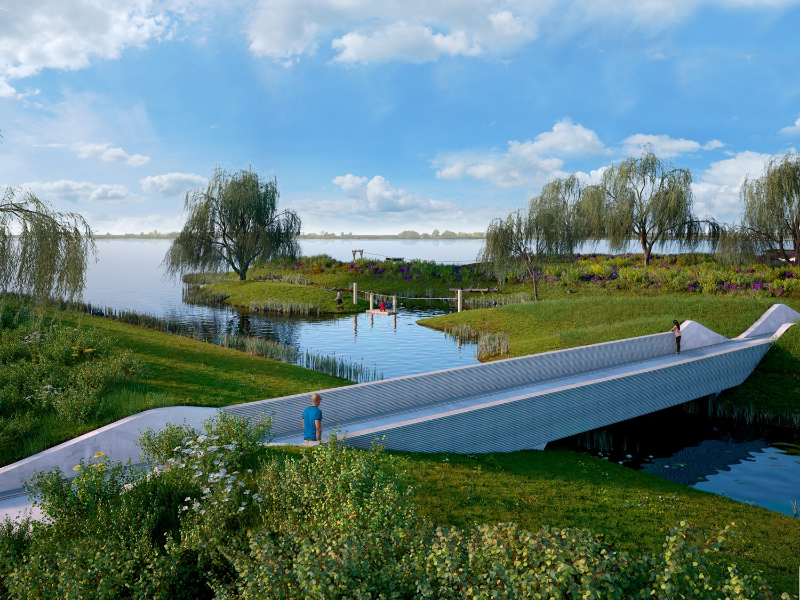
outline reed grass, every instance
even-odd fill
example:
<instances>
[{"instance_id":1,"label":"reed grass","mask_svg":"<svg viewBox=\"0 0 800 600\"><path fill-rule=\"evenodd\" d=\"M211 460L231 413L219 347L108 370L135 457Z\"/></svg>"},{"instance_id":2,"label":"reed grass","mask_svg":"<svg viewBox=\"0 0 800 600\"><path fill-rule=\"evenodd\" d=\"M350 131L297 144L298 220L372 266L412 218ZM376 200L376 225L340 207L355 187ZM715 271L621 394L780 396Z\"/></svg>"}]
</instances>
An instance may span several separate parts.
<instances>
[{"instance_id":1,"label":"reed grass","mask_svg":"<svg viewBox=\"0 0 800 600\"><path fill-rule=\"evenodd\" d=\"M204 273L189 273L182 276L182 281L187 284L201 285L234 281L239 279L231 273L206 272Z\"/></svg>"},{"instance_id":2,"label":"reed grass","mask_svg":"<svg viewBox=\"0 0 800 600\"><path fill-rule=\"evenodd\" d=\"M282 344L278 342L261 338L249 336L241 336L227 333L220 335L219 345L226 348L231 348L245 352L251 355L258 356L289 363L297 363L298 352L296 348Z\"/></svg>"},{"instance_id":3,"label":"reed grass","mask_svg":"<svg viewBox=\"0 0 800 600\"><path fill-rule=\"evenodd\" d=\"M298 364L307 368L321 372L329 375L338 377L359 383L374 381L378 381L383 379L383 373L377 370L376 366L371 369L359 363L352 362L340 357L333 355L326 355L309 351L300 354Z\"/></svg>"},{"instance_id":4,"label":"reed grass","mask_svg":"<svg viewBox=\"0 0 800 600\"><path fill-rule=\"evenodd\" d=\"M502 295L494 294L476 296L464 299L464 307L468 309L474 309L491 307L507 305L522 304L533 301L531 297L527 292L517 292L515 293Z\"/></svg>"},{"instance_id":5,"label":"reed grass","mask_svg":"<svg viewBox=\"0 0 800 600\"><path fill-rule=\"evenodd\" d=\"M490 332L476 331L467 323L458 323L452 326L446 327L443 330L448 336L458 340L460 343L467 342L477 342L475 356L480 360L505 355L509 353L509 337L507 333L503 332Z\"/></svg>"},{"instance_id":6,"label":"reed grass","mask_svg":"<svg viewBox=\"0 0 800 600\"><path fill-rule=\"evenodd\" d=\"M249 307L251 311L272 312L282 314L292 314L304 316L318 316L322 315L322 309L314 304L310 303L298 302L287 300L267 299L262 301L251 301ZM219 292L223 294L226 292Z\"/></svg>"},{"instance_id":7,"label":"reed grass","mask_svg":"<svg viewBox=\"0 0 800 600\"><path fill-rule=\"evenodd\" d=\"M182 291L182 300L187 303L198 305L219 306L229 297L229 294L223 291L216 291L208 289L204 285L188 284Z\"/></svg>"}]
</instances>

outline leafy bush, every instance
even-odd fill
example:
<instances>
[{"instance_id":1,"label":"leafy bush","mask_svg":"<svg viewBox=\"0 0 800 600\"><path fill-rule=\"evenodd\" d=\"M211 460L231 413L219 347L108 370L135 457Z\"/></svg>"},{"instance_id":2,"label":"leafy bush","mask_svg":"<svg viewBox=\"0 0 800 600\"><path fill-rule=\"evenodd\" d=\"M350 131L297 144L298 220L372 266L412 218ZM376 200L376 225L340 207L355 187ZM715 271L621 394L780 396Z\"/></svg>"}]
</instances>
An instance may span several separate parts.
<instances>
[{"instance_id":1,"label":"leafy bush","mask_svg":"<svg viewBox=\"0 0 800 600\"><path fill-rule=\"evenodd\" d=\"M708 557L720 548L728 529L706 540L686 522L670 530L660 554L632 557L587 530L543 528L537 532L524 531L513 524L437 529L418 519L403 460L386 454L379 445L366 452L345 447L334 437L330 444L295 451L268 447L270 422L252 424L243 418L222 414L204 423L204 433L185 426L170 426L161 432L147 431L141 438L142 457L153 464L150 470L112 463L104 455L79 465L77 477L71 481L58 471L38 475L39 504L48 519L35 525L0 526L0 588L9 598L211 598L243 600L261 598L662 598L772 598L762 578L740 573L735 564L721 575L709 566Z\"/></svg>"},{"instance_id":2,"label":"leafy bush","mask_svg":"<svg viewBox=\"0 0 800 600\"><path fill-rule=\"evenodd\" d=\"M48 413L54 413L71 422L84 423L96 416L102 408L104 395L121 382L135 377L141 367L130 351L116 349L113 339L93 329L66 327L39 323L36 328L29 318L12 319L5 316L2 321L10 326L0 328L0 443L12 444L23 436L36 418Z\"/></svg>"}]
</instances>

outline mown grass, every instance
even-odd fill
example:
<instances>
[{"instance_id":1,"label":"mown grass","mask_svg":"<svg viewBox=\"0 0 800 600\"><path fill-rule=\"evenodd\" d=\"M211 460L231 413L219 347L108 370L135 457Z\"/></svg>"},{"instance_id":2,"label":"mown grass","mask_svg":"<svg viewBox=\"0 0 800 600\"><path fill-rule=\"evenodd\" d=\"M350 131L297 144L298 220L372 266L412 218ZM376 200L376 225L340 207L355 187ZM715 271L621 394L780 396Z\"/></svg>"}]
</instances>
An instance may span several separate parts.
<instances>
[{"instance_id":1,"label":"mown grass","mask_svg":"<svg viewBox=\"0 0 800 600\"><path fill-rule=\"evenodd\" d=\"M94 327L114 337L119 347L131 349L142 365L142 374L135 380L117 387L104 398L103 407L97 416L85 424L70 423L53 415L42 416L39 427L20 445L0 450L0 466L11 463L130 415L149 409L177 405L217 407L347 385L348 381L304 368L169 334L108 319L68 313L59 315L63 322L76 326Z\"/></svg>"},{"instance_id":2,"label":"mown grass","mask_svg":"<svg viewBox=\"0 0 800 600\"><path fill-rule=\"evenodd\" d=\"M659 549L669 528L684 519L713 534L731 522L737 522L738 536L728 541L717 559L720 564L736 562L742 567L761 571L774 590L797 593L797 558L800 554L800 520L708 493L592 457L561 449L530 451L484 455L402 454L408 462L410 476L417 489L415 497L421 515L438 524L463 527L476 523L514 522L531 531L543 526L588 528L631 552L651 552Z\"/></svg>"},{"instance_id":3,"label":"mown grass","mask_svg":"<svg viewBox=\"0 0 800 600\"><path fill-rule=\"evenodd\" d=\"M224 303L239 307L249 308L251 302L261 302L269 300L308 304L318 307L326 314L352 314L365 310L368 306L368 302L360 300L358 305L354 305L352 301L352 292L348 292L347 286L343 285L342 297L343 302L341 307L337 307L336 300L337 292L313 286L301 285L267 281L255 281L248 280L209 284L205 289L213 293L224 293L229 296Z\"/></svg>"}]
</instances>

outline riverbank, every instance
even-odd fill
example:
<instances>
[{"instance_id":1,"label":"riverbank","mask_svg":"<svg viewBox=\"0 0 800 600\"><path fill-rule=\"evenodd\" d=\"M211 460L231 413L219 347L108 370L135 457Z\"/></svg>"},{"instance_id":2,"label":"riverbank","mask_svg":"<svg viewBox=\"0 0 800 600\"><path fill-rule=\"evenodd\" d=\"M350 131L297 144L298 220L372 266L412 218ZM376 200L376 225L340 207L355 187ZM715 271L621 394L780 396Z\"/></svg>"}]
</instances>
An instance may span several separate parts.
<instances>
[{"instance_id":1,"label":"riverbank","mask_svg":"<svg viewBox=\"0 0 800 600\"><path fill-rule=\"evenodd\" d=\"M35 425L26 430L26 435L16 442L0 445L0 466L6 465L123 418L149 409L171 406L195 406L218 407L263 399L348 385L348 381L305 368L186 338L113 320L72 313L51 314L59 325L99 331L112 337L120 350L128 350L141 367L134 379L120 383L103 396L99 411L83 424L66 420L54 412L43 412L37 415Z\"/></svg>"}]
</instances>

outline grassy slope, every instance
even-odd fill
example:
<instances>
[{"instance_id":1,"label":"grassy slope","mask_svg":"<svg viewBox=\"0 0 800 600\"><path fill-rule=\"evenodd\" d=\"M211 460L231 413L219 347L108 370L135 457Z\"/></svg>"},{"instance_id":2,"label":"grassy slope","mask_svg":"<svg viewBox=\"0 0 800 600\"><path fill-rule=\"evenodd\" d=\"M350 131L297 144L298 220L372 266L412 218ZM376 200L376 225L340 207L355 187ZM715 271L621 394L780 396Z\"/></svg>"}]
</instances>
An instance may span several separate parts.
<instances>
[{"instance_id":1,"label":"grassy slope","mask_svg":"<svg viewBox=\"0 0 800 600\"><path fill-rule=\"evenodd\" d=\"M598 296L590 298L569 298L466 312L419 321L426 326L438 328L465 322L477 330L510 333L510 355L517 356L667 331L673 319L691 319L727 337L733 337L743 332L776 300L768 298L687 295L639 296ZM744 385L724 393L722 400L734 404L755 404L760 408L775 412L800 412L800 327L793 327L777 342ZM791 299L782 301L796 310L800 310L800 300Z\"/></svg>"},{"instance_id":2,"label":"grassy slope","mask_svg":"<svg viewBox=\"0 0 800 600\"><path fill-rule=\"evenodd\" d=\"M735 562L748 569L761 571L774 590L797 592L797 558L800 554L800 520L710 494L595 458L564 450L547 450L543 452L529 451L471 457L455 455L408 455L410 476L418 488L415 495L421 514L438 524L464 526L476 523L516 522L526 529L535 530L544 525L559 527L584 527L605 536L630 552L653 552L659 550L669 527L685 519L711 534L732 522L737 522L738 539L731 539L718 559L727 563Z\"/></svg>"},{"instance_id":3,"label":"grassy slope","mask_svg":"<svg viewBox=\"0 0 800 600\"><path fill-rule=\"evenodd\" d=\"M27 438L23 445L0 452L0 465L5 465L102 426L141 411L165 406L184 405L216 407L347 385L347 381L314 371L181 337L106 319L87 316L65 315L66 321L100 329L116 338L120 347L131 349L144 366L142 375L135 381L127 384L110 393L105 402L106 408L95 421L82 425L68 423L52 415L43 418L36 434Z\"/></svg>"},{"instance_id":4,"label":"grassy slope","mask_svg":"<svg viewBox=\"0 0 800 600\"><path fill-rule=\"evenodd\" d=\"M312 304L322 309L324 313L335 314L350 314L364 310L368 307L368 302L361 300L357 306L352 303L352 297L346 289L342 292L343 302L342 307L338 308L336 304L336 292L309 285L299 285L265 281L236 281L212 284L208 286L208 290L214 292L224 292L228 294L227 304L248 308L251 301L263 301L269 299Z\"/></svg>"}]
</instances>

